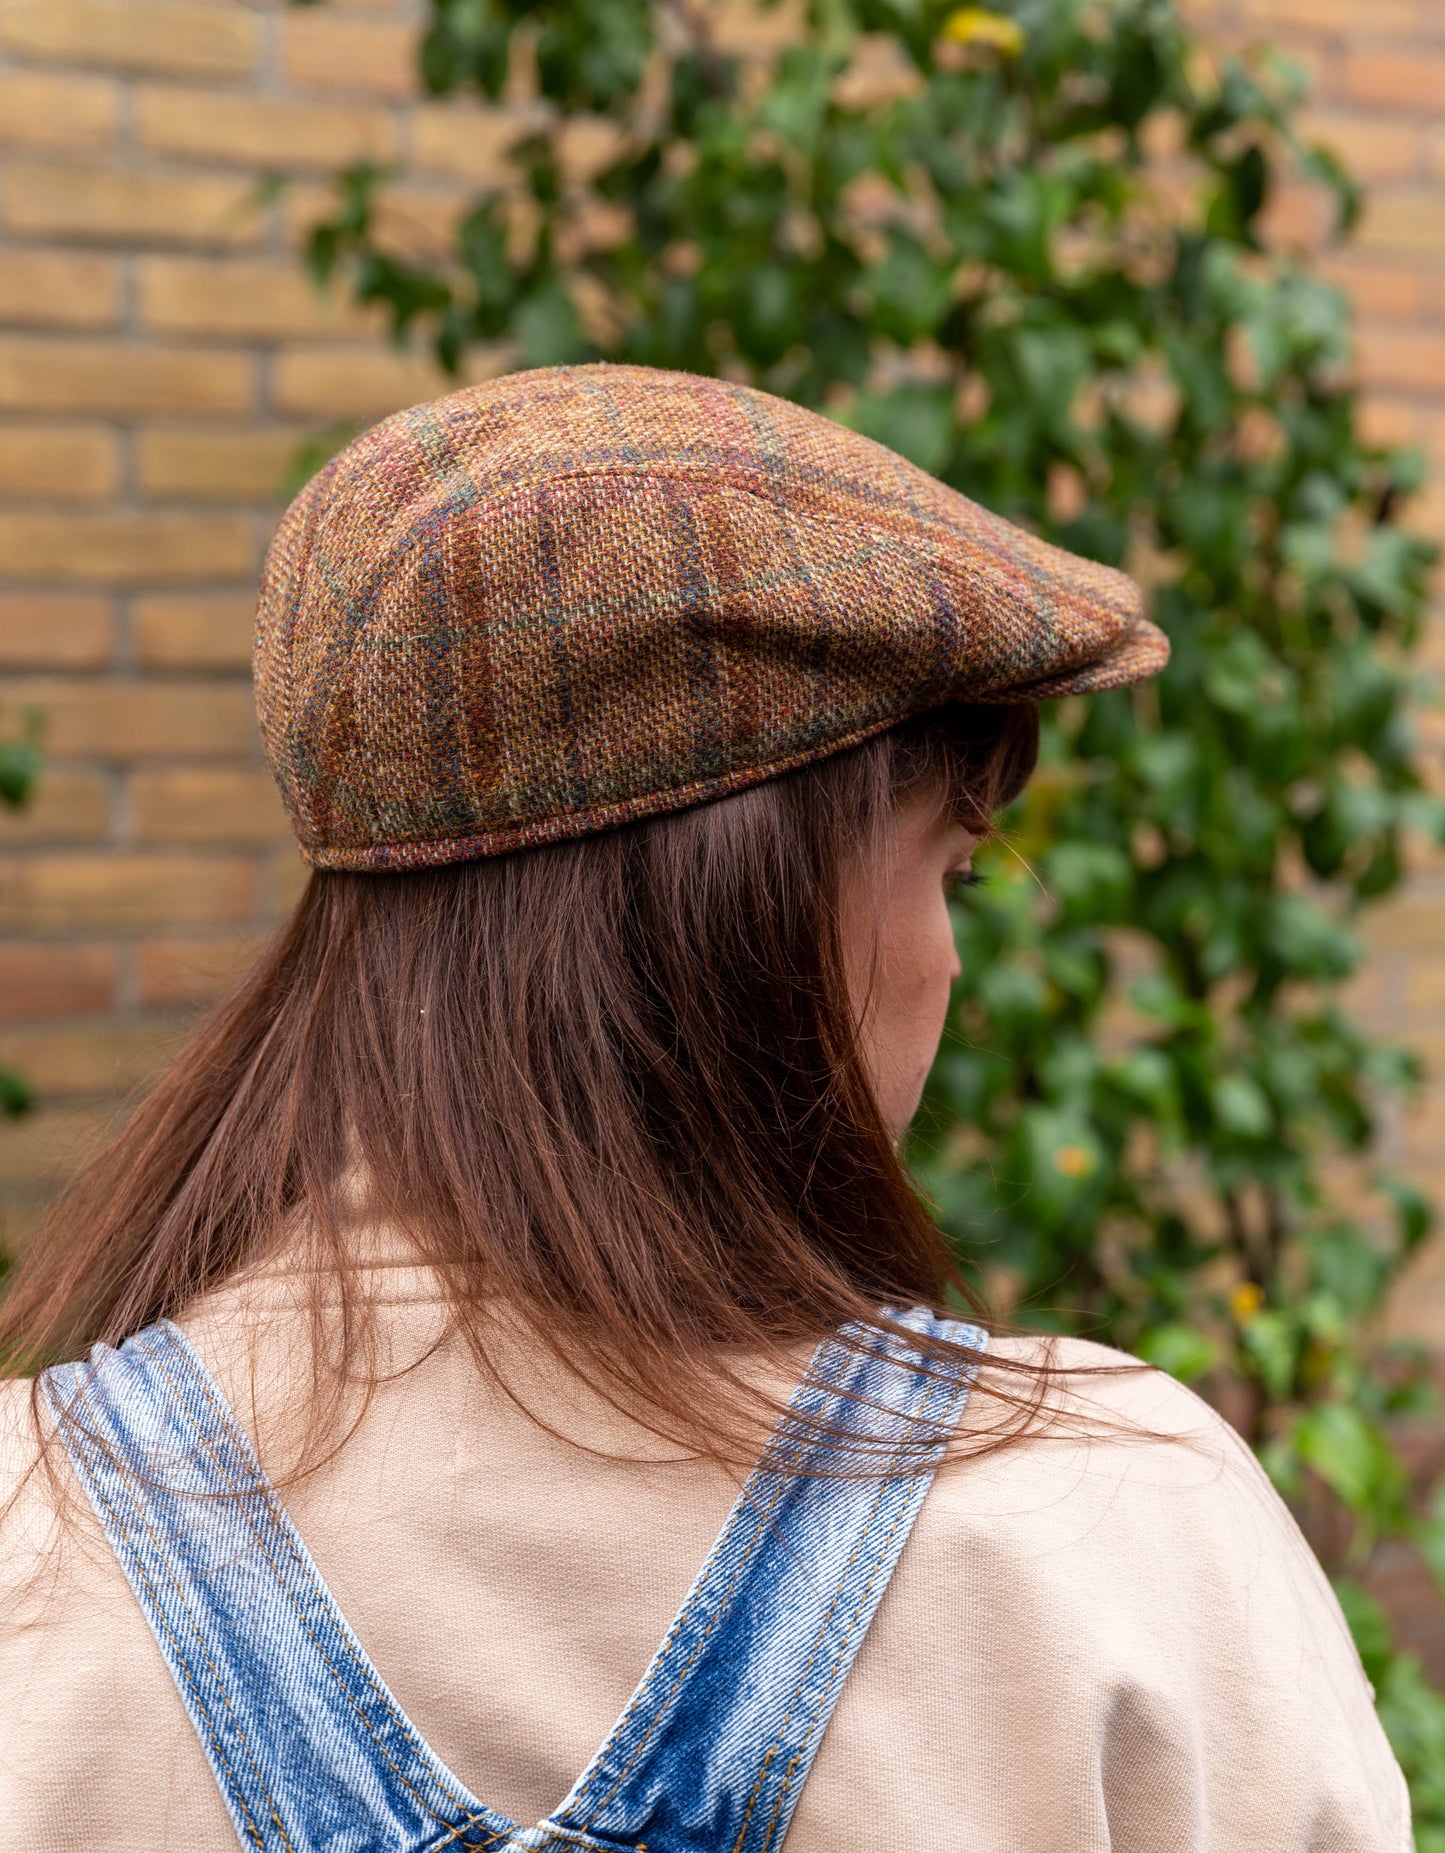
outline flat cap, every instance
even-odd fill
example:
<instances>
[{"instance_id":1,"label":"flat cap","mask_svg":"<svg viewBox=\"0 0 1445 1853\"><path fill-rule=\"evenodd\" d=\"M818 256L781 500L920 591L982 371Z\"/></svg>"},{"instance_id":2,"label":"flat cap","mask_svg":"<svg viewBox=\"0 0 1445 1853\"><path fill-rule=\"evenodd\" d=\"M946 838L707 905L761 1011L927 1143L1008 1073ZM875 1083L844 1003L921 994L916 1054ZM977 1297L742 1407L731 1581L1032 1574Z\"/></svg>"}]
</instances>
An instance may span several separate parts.
<instances>
[{"instance_id":1,"label":"flat cap","mask_svg":"<svg viewBox=\"0 0 1445 1853\"><path fill-rule=\"evenodd\" d=\"M1126 576L1053 547L984 509L879 444L778 397L720 380L640 367L600 364L516 372L391 416L356 439L310 482L285 514L266 559L255 635L255 689L264 745L306 859L322 869L384 870L440 865L572 837L713 799L853 745L919 712L951 701L1018 702L1119 686L1157 672L1169 651Z\"/></svg>"}]
</instances>

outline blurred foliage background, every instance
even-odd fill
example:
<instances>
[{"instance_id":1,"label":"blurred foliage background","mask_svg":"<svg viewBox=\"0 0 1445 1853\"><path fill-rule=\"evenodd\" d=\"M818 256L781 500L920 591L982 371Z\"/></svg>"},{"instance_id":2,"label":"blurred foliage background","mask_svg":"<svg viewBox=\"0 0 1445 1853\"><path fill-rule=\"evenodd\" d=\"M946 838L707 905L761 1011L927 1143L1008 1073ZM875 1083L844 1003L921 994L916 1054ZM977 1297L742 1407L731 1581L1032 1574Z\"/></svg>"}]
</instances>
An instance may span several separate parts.
<instances>
[{"instance_id":1,"label":"blurred foliage background","mask_svg":"<svg viewBox=\"0 0 1445 1853\"><path fill-rule=\"evenodd\" d=\"M0 735L0 810L17 811L28 802L40 771L40 742L42 723L40 715L32 710L24 718L20 731L10 736ZM13 1068L0 1061L0 1117L17 1117L29 1111L32 1104L31 1091L23 1076Z\"/></svg>"},{"instance_id":2,"label":"blurred foliage background","mask_svg":"<svg viewBox=\"0 0 1445 1853\"><path fill-rule=\"evenodd\" d=\"M430 90L532 99L507 179L480 192L445 261L409 259L377 229L391 174L364 162L339 175L334 209L309 237L312 269L386 309L398 340L422 337L454 369L474 344L504 342L515 366L604 358L722 373L818 407L1050 538L1142 577L1175 655L1158 685L1050 710L1041 776L981 861L991 880L958 913L965 976L911 1155L963 1257L1016 1319L1105 1337L1197 1385L1247 1434L1334 1573L1413 1791L1421 1849L1445 1849L1445 1707L1350 1575L1383 1536L1409 1536L1445 1583L1445 1499L1413 1482L1394 1441L1400 1420L1435 1407L1427 1359L1381 1336L1384 1295L1431 1221L1419 1193L1369 1167L1381 1107L1415 1082L1411 1058L1365 1034L1340 998L1360 959L1357 917L1402 880L1402 836L1442 833L1441 805L1423 790L1410 723L1413 656L1433 553L1400 519L1420 464L1361 439L1344 301L1262 230L1270 195L1286 176L1321 188L1345 239L1360 205L1349 175L1295 132L1302 86L1282 63L1213 57L1185 31L1171 0L1002 0L994 10L913 0L812 0L804 28L772 62L746 62L714 43L707 6L667 0L433 0L420 65Z\"/></svg>"}]
</instances>

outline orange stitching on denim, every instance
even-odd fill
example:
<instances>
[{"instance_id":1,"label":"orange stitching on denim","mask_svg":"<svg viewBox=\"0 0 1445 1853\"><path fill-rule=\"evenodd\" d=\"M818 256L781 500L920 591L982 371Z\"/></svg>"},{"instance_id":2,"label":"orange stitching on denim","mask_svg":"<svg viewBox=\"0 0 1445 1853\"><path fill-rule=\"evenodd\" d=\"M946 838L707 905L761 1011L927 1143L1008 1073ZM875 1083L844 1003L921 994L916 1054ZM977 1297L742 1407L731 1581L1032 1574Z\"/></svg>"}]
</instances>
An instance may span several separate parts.
<instances>
[{"instance_id":1,"label":"orange stitching on denim","mask_svg":"<svg viewBox=\"0 0 1445 1853\"><path fill-rule=\"evenodd\" d=\"M505 1832L495 1832L484 1827L480 1830L485 1837L480 1840L470 1840L463 1843L463 1853L472 1853L476 1849L489 1849L511 1841L516 1824L511 1824ZM453 1827L443 1838L432 1843L426 1853L442 1853L443 1849L454 1846L461 1840L461 1836L471 1831L477 1822L469 1819L458 1826Z\"/></svg>"},{"instance_id":2,"label":"orange stitching on denim","mask_svg":"<svg viewBox=\"0 0 1445 1853\"><path fill-rule=\"evenodd\" d=\"M134 1569L156 1606L154 1612L172 1645L176 1660L190 1689L195 1703L202 1716L209 1741L223 1767L229 1789L244 1816L247 1829L258 1846L264 1848L264 1844L214 1725L207 1705L173 1628L159 1608L159 1594L141 1559L137 1548L127 1532L121 1529L120 1541ZM124 1524L88 1463L76 1461L119 1529ZM285 1838L284 1830L272 1807L272 1817Z\"/></svg>"},{"instance_id":3,"label":"orange stitching on denim","mask_svg":"<svg viewBox=\"0 0 1445 1853\"><path fill-rule=\"evenodd\" d=\"M806 1734L790 1761L781 1780L768 1828L758 1853L766 1853L772 1841L799 1765L823 1717L827 1697L832 1688L849 1643L867 1605L868 1599L895 1534L905 1515L906 1507L900 1509L883 1541L872 1571L860 1597L834 1662L823 1685L815 1712ZM958 1382L950 1399L944 1420L951 1428L956 1425L960 1409L972 1385L970 1378ZM926 1382L923 1402L926 1407L931 1385Z\"/></svg>"},{"instance_id":4,"label":"orange stitching on denim","mask_svg":"<svg viewBox=\"0 0 1445 1853\"><path fill-rule=\"evenodd\" d=\"M393 1774L425 1813L447 1827L453 1825L425 1799L387 1750L377 1732L327 1654L270 1551L260 1528L247 1513L245 1519L267 1564L321 1660L342 1691L355 1714ZM336 1632L387 1712L441 1791L462 1812L466 1825L482 1825L482 1820L436 1776L438 1767L395 1709L356 1645L347 1639L344 1626L338 1624ZM290 1537L289 1521L258 1466L251 1480L250 1492L261 1496L278 1532L309 1581L329 1620L340 1623L339 1613ZM188 1348L181 1350L193 1380L213 1410L222 1433L228 1434L248 1469L249 1440L214 1395L203 1366L185 1353ZM212 1444L212 1439L177 1395L178 1405L212 1459L220 1476L242 1498L246 1489L238 1486ZM173 1389L177 1387L163 1360L152 1352L152 1358Z\"/></svg>"},{"instance_id":5,"label":"orange stitching on denim","mask_svg":"<svg viewBox=\"0 0 1445 1853\"><path fill-rule=\"evenodd\" d=\"M139 1556L130 1528L103 1489L95 1470L82 1452L71 1456L93 1487L112 1518L137 1571L153 1600L154 1612L171 1641L180 1667L206 1723L207 1731L253 1839L264 1849L263 1841L220 1740L200 1688L168 1619L161 1613L159 1593ZM231 1703L223 1678L207 1650L201 1628L167 1554L144 1508L131 1492L131 1499L143 1528L164 1565L180 1605L194 1626L203 1658L209 1668L226 1709L232 1713L232 1727L243 1748L287 1853L295 1853L292 1844ZM94 1426L83 1439L106 1455L122 1480L127 1472L115 1451ZM77 1390L77 1399L89 1407L84 1383Z\"/></svg>"},{"instance_id":6,"label":"orange stitching on denim","mask_svg":"<svg viewBox=\"0 0 1445 1853\"><path fill-rule=\"evenodd\" d=\"M831 1622L851 1570L867 1539L868 1531L883 1501L887 1486L886 1480L882 1484L839 1580L839 1585L827 1613L820 1624L813 1649L806 1662L797 1687L778 1730L778 1735L763 1757L732 1852L739 1853L745 1840L752 1813L762 1788L767 1772L785 1733L819 1650L819 1646Z\"/></svg>"},{"instance_id":7,"label":"orange stitching on denim","mask_svg":"<svg viewBox=\"0 0 1445 1853\"><path fill-rule=\"evenodd\" d=\"M856 1630L893 1538L903 1520L906 1508L900 1508L879 1549L874 1565L840 1643L838 1652L821 1689L817 1705L807 1731L785 1770L759 1852L766 1853L777 1830L778 1822L796 1773L823 1715L825 1706L850 1642ZM759 1774L759 1788L767 1765L777 1749L776 1742L765 1759ZM749 1814L754 1804L750 1799Z\"/></svg>"}]
</instances>

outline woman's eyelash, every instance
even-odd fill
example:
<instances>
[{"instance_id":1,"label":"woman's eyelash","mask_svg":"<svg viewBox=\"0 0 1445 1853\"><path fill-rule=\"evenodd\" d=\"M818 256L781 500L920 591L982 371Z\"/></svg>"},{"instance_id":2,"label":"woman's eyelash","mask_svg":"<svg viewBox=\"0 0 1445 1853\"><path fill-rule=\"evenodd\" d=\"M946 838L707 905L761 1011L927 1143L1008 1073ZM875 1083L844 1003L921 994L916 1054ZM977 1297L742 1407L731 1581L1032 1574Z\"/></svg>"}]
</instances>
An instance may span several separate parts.
<instances>
[{"instance_id":1,"label":"woman's eyelash","mask_svg":"<svg viewBox=\"0 0 1445 1853\"><path fill-rule=\"evenodd\" d=\"M987 880L987 876L977 870L969 869L955 872L947 878L947 885L950 893L960 893L965 890L975 889L984 885Z\"/></svg>"}]
</instances>

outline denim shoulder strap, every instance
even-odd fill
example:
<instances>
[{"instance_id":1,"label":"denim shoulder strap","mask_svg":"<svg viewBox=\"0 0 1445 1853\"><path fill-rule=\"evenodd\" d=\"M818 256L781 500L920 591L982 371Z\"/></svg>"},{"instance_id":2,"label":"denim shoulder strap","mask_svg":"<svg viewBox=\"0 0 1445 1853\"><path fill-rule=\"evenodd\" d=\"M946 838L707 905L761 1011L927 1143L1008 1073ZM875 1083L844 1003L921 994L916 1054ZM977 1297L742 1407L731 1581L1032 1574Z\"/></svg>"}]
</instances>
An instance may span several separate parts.
<instances>
[{"instance_id":1,"label":"denim shoulder strap","mask_svg":"<svg viewBox=\"0 0 1445 1853\"><path fill-rule=\"evenodd\" d=\"M178 1327L163 1322L113 1349L97 1345L85 1362L50 1369L44 1383L58 1432L168 1664L244 1847L275 1853L372 1853L372 1849L491 1848L505 1841L510 1826L464 1791L409 1725L341 1615L218 1387Z\"/></svg>"},{"instance_id":2,"label":"denim shoulder strap","mask_svg":"<svg viewBox=\"0 0 1445 1853\"><path fill-rule=\"evenodd\" d=\"M419 1738L343 1619L215 1382L178 1329L165 1323L47 1374L45 1388L62 1440L163 1652L245 1847L279 1853L435 1853L445 1849L593 1849L608 1853L769 1853L780 1846L825 1726L966 1399L974 1371L929 1364L901 1335L847 1333L819 1348L763 1461L749 1479L684 1605L616 1727L565 1801L546 1822L525 1828L476 1800ZM916 1310L902 1325L982 1351L983 1334ZM798 1418L831 1425L826 1441Z\"/></svg>"},{"instance_id":3,"label":"denim shoulder strap","mask_svg":"<svg viewBox=\"0 0 1445 1853\"><path fill-rule=\"evenodd\" d=\"M750 1478L675 1622L612 1737L552 1821L574 1845L655 1853L773 1853L781 1845L822 1736L966 1400L987 1337L982 1331L915 1309L900 1320L915 1333L954 1340L975 1355L961 1370L929 1362L901 1337L854 1330L820 1346L763 1461ZM848 1439L817 1442L794 1419L801 1414L844 1432Z\"/></svg>"}]
</instances>

